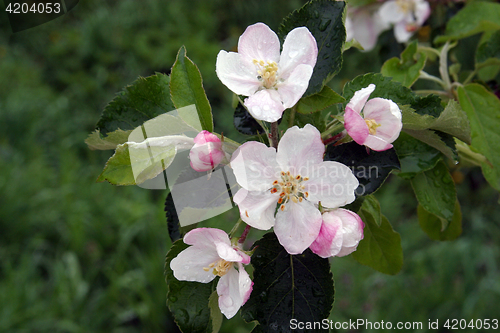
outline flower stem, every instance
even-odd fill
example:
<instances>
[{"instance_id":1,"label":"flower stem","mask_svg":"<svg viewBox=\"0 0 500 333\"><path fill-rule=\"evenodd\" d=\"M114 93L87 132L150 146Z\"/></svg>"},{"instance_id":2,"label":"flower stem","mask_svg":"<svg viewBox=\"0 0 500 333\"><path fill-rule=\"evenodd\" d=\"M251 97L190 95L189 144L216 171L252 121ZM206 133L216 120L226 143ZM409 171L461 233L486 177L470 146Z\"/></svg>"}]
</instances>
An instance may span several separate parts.
<instances>
[{"instance_id":1,"label":"flower stem","mask_svg":"<svg viewBox=\"0 0 500 333\"><path fill-rule=\"evenodd\" d=\"M246 225L245 229L242 234L238 241L241 244L243 244L245 241L251 228L250 225Z\"/></svg>"},{"instance_id":2,"label":"flower stem","mask_svg":"<svg viewBox=\"0 0 500 333\"><path fill-rule=\"evenodd\" d=\"M278 145L278 122L274 122L272 123L271 124L271 132L270 136L271 142L271 146L277 149Z\"/></svg>"},{"instance_id":3,"label":"flower stem","mask_svg":"<svg viewBox=\"0 0 500 333\"><path fill-rule=\"evenodd\" d=\"M229 234L229 238L232 238L234 234L240 226L242 223L242 219L240 218L237 222L232 229Z\"/></svg>"},{"instance_id":4,"label":"flower stem","mask_svg":"<svg viewBox=\"0 0 500 333\"><path fill-rule=\"evenodd\" d=\"M329 135L343 129L344 128L344 124L342 123L340 123L336 125L331 127L321 134L322 139L326 138Z\"/></svg>"}]
</instances>

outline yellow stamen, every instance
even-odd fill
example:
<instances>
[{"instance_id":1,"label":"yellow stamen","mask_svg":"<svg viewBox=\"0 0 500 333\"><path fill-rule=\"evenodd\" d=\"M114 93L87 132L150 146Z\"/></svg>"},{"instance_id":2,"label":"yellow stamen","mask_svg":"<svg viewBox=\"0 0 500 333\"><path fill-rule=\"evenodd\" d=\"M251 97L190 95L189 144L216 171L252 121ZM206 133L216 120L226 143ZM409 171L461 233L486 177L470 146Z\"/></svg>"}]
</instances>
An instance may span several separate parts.
<instances>
[{"instance_id":1,"label":"yellow stamen","mask_svg":"<svg viewBox=\"0 0 500 333\"><path fill-rule=\"evenodd\" d=\"M378 132L377 131L376 129L382 125L380 124L379 124L373 119L365 119L365 123L366 123L369 129L369 133L372 135L374 135Z\"/></svg>"}]
</instances>

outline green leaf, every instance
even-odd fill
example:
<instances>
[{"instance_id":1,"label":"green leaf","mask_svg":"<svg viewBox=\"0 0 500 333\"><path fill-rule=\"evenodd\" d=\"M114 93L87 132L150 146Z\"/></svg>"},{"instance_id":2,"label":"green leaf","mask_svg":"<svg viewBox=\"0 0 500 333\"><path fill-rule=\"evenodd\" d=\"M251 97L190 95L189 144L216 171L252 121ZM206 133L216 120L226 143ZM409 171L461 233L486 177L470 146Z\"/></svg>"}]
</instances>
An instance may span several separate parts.
<instances>
[{"instance_id":1,"label":"green leaf","mask_svg":"<svg viewBox=\"0 0 500 333\"><path fill-rule=\"evenodd\" d=\"M344 98L327 86L324 86L322 90L319 93L300 99L297 105L297 112L305 114L308 114L320 111L326 108L335 104L345 102Z\"/></svg>"},{"instance_id":2,"label":"green leaf","mask_svg":"<svg viewBox=\"0 0 500 333\"><path fill-rule=\"evenodd\" d=\"M210 297L209 300L209 304L210 314L212 322L212 333L218 333L222 325L223 319L223 317L220 309L218 303L218 295L216 291L214 291Z\"/></svg>"},{"instance_id":3,"label":"green leaf","mask_svg":"<svg viewBox=\"0 0 500 333\"><path fill-rule=\"evenodd\" d=\"M500 112L500 100L493 94L489 92L482 86L478 84L471 84L458 88L458 96L460 104L467 115L469 119L472 133L472 147L487 158L491 164L482 162L482 170L485 177L494 188L500 191Z\"/></svg>"},{"instance_id":4,"label":"green leaf","mask_svg":"<svg viewBox=\"0 0 500 333\"><path fill-rule=\"evenodd\" d=\"M328 259L321 258L313 253L308 249L299 255L290 255L279 243L274 233L268 233L255 243L255 251L250 262L254 268L254 283L253 290L249 299L242 309L242 317L246 322L258 320L259 324L255 331L262 332L290 332L290 319L305 322L320 321L328 317L332 308L334 299L334 283Z\"/></svg>"},{"instance_id":5,"label":"green leaf","mask_svg":"<svg viewBox=\"0 0 500 333\"><path fill-rule=\"evenodd\" d=\"M301 8L293 12L282 21L278 34L282 40L292 30L297 27L307 27L315 38L318 46L318 58L311 78L309 82L309 86L304 95L309 96L321 91L324 85L334 77L340 70L342 66L342 51L345 40L346 34L342 18L345 6L344 1L320 0L314 0L308 2Z\"/></svg>"},{"instance_id":6,"label":"green leaf","mask_svg":"<svg viewBox=\"0 0 500 333\"><path fill-rule=\"evenodd\" d=\"M328 144L324 158L325 161L336 161L346 165L351 169L358 180L360 184L356 191L356 196L362 196L370 194L377 190L381 186L392 170L400 168L399 160L393 148L382 152L372 151L368 153L365 147L357 144L355 141L336 146Z\"/></svg>"},{"instance_id":7,"label":"green leaf","mask_svg":"<svg viewBox=\"0 0 500 333\"><path fill-rule=\"evenodd\" d=\"M128 137L132 131L131 130L125 131L119 129L112 132L108 132L107 136L102 136L99 130L96 130L89 135L85 142L91 150L105 150L116 149L117 145L122 144L128 141Z\"/></svg>"},{"instance_id":8,"label":"green leaf","mask_svg":"<svg viewBox=\"0 0 500 333\"><path fill-rule=\"evenodd\" d=\"M166 256L165 271L165 278L167 285L167 305L181 331L185 333L209 333L216 332L216 329L219 324L217 315L215 312L212 320L212 312L209 306L209 300L215 288L217 278L209 283L204 283L180 281L175 278L170 267L170 262L182 251L188 247L182 240L178 240L172 246Z\"/></svg>"},{"instance_id":9,"label":"green leaf","mask_svg":"<svg viewBox=\"0 0 500 333\"><path fill-rule=\"evenodd\" d=\"M416 40L407 46L407 47L401 54L401 60L395 57L388 60L384 63L381 69L382 75L391 77L396 81L400 82L407 87L411 87L415 81L419 78L420 72L424 67L426 62L426 55L421 52L417 52L418 45Z\"/></svg>"},{"instance_id":10,"label":"green leaf","mask_svg":"<svg viewBox=\"0 0 500 333\"><path fill-rule=\"evenodd\" d=\"M447 167L443 161L440 161L432 170L426 171L416 175L411 181L413 189L419 203L426 211L439 217L451 223L454 214L456 199L457 201L455 186L452 178Z\"/></svg>"},{"instance_id":11,"label":"green leaf","mask_svg":"<svg viewBox=\"0 0 500 333\"><path fill-rule=\"evenodd\" d=\"M203 129L213 133L213 121L211 107L207 98L203 87L201 74L197 67L186 55L186 50L184 46L179 49L176 61L172 67L170 87L171 99L177 109L195 104L197 110L199 121L201 124L201 130L196 126L198 119L195 123L187 122L200 131Z\"/></svg>"},{"instance_id":12,"label":"green leaf","mask_svg":"<svg viewBox=\"0 0 500 333\"><path fill-rule=\"evenodd\" d=\"M365 225L364 230L364 237L360 242L355 252L351 255L360 263L370 267L385 274L389 274L393 275L398 273L401 269L403 264L403 254L400 235L394 230L386 217L382 215L380 227L377 223L375 219L370 212L363 209L358 213Z\"/></svg>"},{"instance_id":13,"label":"green leaf","mask_svg":"<svg viewBox=\"0 0 500 333\"><path fill-rule=\"evenodd\" d=\"M326 123L324 117L321 112L314 112L316 113L306 114L296 113L295 115L294 124L301 128L305 126L306 124L310 124L317 128L321 132L325 131L326 127ZM282 120L286 123L284 124L288 123L290 112L285 112L285 116Z\"/></svg>"},{"instance_id":14,"label":"green leaf","mask_svg":"<svg viewBox=\"0 0 500 333\"><path fill-rule=\"evenodd\" d=\"M114 154L107 162L102 173L100 175L97 180L97 182L102 182L107 180L110 183L114 185L134 185L136 184L130 160L129 150L127 144L118 145Z\"/></svg>"},{"instance_id":15,"label":"green leaf","mask_svg":"<svg viewBox=\"0 0 500 333\"><path fill-rule=\"evenodd\" d=\"M442 155L438 150L414 138L405 132L401 132L397 140L393 144L399 159L401 166L401 172L397 175L406 179L411 179L418 173L432 169L438 162Z\"/></svg>"},{"instance_id":16,"label":"green leaf","mask_svg":"<svg viewBox=\"0 0 500 333\"><path fill-rule=\"evenodd\" d=\"M140 77L129 86L125 87L105 108L99 121L96 126L102 135L119 130L131 130L142 124L146 121L175 108L170 98L170 93L169 84L170 80L169 76L157 72L156 74L145 78Z\"/></svg>"},{"instance_id":17,"label":"green leaf","mask_svg":"<svg viewBox=\"0 0 500 333\"><path fill-rule=\"evenodd\" d=\"M453 240L457 238L462 232L462 216L459 202L456 200L455 207L452 220L448 222L448 221L441 218L425 210L422 205L419 205L417 210L418 214L419 223L422 229L431 239L436 240L442 241Z\"/></svg>"},{"instance_id":18,"label":"green leaf","mask_svg":"<svg viewBox=\"0 0 500 333\"><path fill-rule=\"evenodd\" d=\"M369 195L365 197L365 198L360 209L371 215L376 223L377 226L380 227L382 222L382 215L381 211L380 204L376 198L372 195Z\"/></svg>"},{"instance_id":19,"label":"green leaf","mask_svg":"<svg viewBox=\"0 0 500 333\"><path fill-rule=\"evenodd\" d=\"M500 29L500 4L489 2L475 1L469 3L448 21L446 28L446 35L435 38L435 43L442 43L449 40L451 41L464 38L481 32L492 31Z\"/></svg>"},{"instance_id":20,"label":"green leaf","mask_svg":"<svg viewBox=\"0 0 500 333\"><path fill-rule=\"evenodd\" d=\"M500 30L499 30L491 34L487 40L483 43L479 45L476 51L476 67L478 70L478 76L481 80L485 81L489 81L494 79L498 74L500 70Z\"/></svg>"},{"instance_id":21,"label":"green leaf","mask_svg":"<svg viewBox=\"0 0 500 333\"><path fill-rule=\"evenodd\" d=\"M449 140L450 137L445 137L446 134L438 132L431 130L415 130L405 129L404 131L408 134L415 138L432 147L436 149L442 153L447 157L452 160L457 160L457 153L454 144L453 139Z\"/></svg>"}]
</instances>

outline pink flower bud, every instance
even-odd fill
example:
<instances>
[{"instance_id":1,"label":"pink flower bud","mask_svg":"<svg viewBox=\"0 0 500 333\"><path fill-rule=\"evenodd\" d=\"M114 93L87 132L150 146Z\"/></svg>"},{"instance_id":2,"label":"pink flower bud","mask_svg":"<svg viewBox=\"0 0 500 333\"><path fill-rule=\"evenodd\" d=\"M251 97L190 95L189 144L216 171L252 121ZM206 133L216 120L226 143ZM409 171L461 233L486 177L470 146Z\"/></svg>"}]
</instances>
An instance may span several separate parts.
<instances>
[{"instance_id":1,"label":"pink flower bud","mask_svg":"<svg viewBox=\"0 0 500 333\"><path fill-rule=\"evenodd\" d=\"M219 138L215 135L203 129L194 139L195 144L191 149L189 157L190 159L190 164L193 169L200 172L212 170L214 168L222 161L225 155L222 149L222 143Z\"/></svg>"}]
</instances>

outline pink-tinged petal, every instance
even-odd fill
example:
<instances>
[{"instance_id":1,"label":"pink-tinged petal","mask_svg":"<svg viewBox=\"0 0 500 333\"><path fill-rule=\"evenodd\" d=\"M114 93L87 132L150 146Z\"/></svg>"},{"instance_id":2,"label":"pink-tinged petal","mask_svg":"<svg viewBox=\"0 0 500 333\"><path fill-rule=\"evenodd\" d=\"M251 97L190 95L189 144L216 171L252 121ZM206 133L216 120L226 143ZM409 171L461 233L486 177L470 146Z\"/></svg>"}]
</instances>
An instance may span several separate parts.
<instances>
[{"instance_id":1,"label":"pink-tinged petal","mask_svg":"<svg viewBox=\"0 0 500 333\"><path fill-rule=\"evenodd\" d=\"M326 213L322 215L323 220L320 232L318 236L315 241L311 244L310 248L314 253L323 258L326 258L334 256L338 254L342 248L343 237L342 228L342 223L341 219L337 215Z\"/></svg>"},{"instance_id":2,"label":"pink-tinged petal","mask_svg":"<svg viewBox=\"0 0 500 333\"><path fill-rule=\"evenodd\" d=\"M417 22L418 26L422 26L429 16L430 16L431 10L429 3L426 1L421 0L417 0L415 6L415 12L414 12Z\"/></svg>"},{"instance_id":3,"label":"pink-tinged petal","mask_svg":"<svg viewBox=\"0 0 500 333\"><path fill-rule=\"evenodd\" d=\"M231 244L228 236L226 232L222 230L214 228L197 228L190 231L185 235L183 239L184 243L188 244L207 251L216 251L216 243L221 243Z\"/></svg>"},{"instance_id":4,"label":"pink-tinged petal","mask_svg":"<svg viewBox=\"0 0 500 333\"><path fill-rule=\"evenodd\" d=\"M388 143L392 143L399 135L402 128L402 119L401 112L397 104L391 100L380 98L374 98L367 102L364 109L364 113L365 119L374 119L380 126L376 128L376 132L375 136L379 137Z\"/></svg>"},{"instance_id":5,"label":"pink-tinged petal","mask_svg":"<svg viewBox=\"0 0 500 333\"><path fill-rule=\"evenodd\" d=\"M245 99L244 104L247 108L250 114L256 119L265 121L270 122L274 122L280 119L285 108L282 103L281 98L279 94L276 90L272 89L264 89L252 95Z\"/></svg>"},{"instance_id":6,"label":"pink-tinged petal","mask_svg":"<svg viewBox=\"0 0 500 333\"><path fill-rule=\"evenodd\" d=\"M301 202L297 203L290 202L286 204L284 211L278 210L276 217L276 223L274 229L274 231L280 243L286 250L289 254L300 254L312 244L319 234L322 222L321 214L317 208L311 203L305 200Z\"/></svg>"},{"instance_id":7,"label":"pink-tinged petal","mask_svg":"<svg viewBox=\"0 0 500 333\"><path fill-rule=\"evenodd\" d=\"M393 145L389 143L388 143L383 139L374 135L369 135L363 144L367 147L375 151L384 151L389 149L393 147Z\"/></svg>"},{"instance_id":8,"label":"pink-tinged petal","mask_svg":"<svg viewBox=\"0 0 500 333\"><path fill-rule=\"evenodd\" d=\"M247 254L242 251L239 251L239 255L243 258L242 259L241 263L246 265L250 263L251 259L251 257Z\"/></svg>"},{"instance_id":9,"label":"pink-tinged petal","mask_svg":"<svg viewBox=\"0 0 500 333\"><path fill-rule=\"evenodd\" d=\"M314 170L309 180L304 182L305 191L308 193L308 200L316 205L320 200L323 207L336 208L350 203L355 200L355 191L359 184L359 183L351 170L345 165L338 162L329 161L325 161L313 169Z\"/></svg>"},{"instance_id":10,"label":"pink-tinged petal","mask_svg":"<svg viewBox=\"0 0 500 333\"><path fill-rule=\"evenodd\" d=\"M325 149L325 147L321 139L321 135L315 127L307 123L301 130L296 126L289 128L285 133L279 142L278 146L277 161L283 171L290 171L294 177L300 175L303 177L308 177L309 171L312 167L322 162Z\"/></svg>"},{"instance_id":11,"label":"pink-tinged petal","mask_svg":"<svg viewBox=\"0 0 500 333\"><path fill-rule=\"evenodd\" d=\"M240 254L239 251L235 250L232 246L227 244L228 243L220 242L216 244L216 249L219 257L225 260L225 261L234 262L241 262L243 259Z\"/></svg>"},{"instance_id":12,"label":"pink-tinged petal","mask_svg":"<svg viewBox=\"0 0 500 333\"><path fill-rule=\"evenodd\" d=\"M261 87L261 83L257 78L258 74L255 65L242 61L241 56L237 53L232 52L220 51L217 57L216 66L216 74L223 84L230 90L239 95L249 96L253 94Z\"/></svg>"},{"instance_id":13,"label":"pink-tinged petal","mask_svg":"<svg viewBox=\"0 0 500 333\"><path fill-rule=\"evenodd\" d=\"M413 25L416 23L409 23L406 21L402 21L397 23L396 23L394 27L394 33L396 40L400 43L404 43L408 41L413 35L417 28L417 27ZM410 24L412 28L408 30L408 24Z\"/></svg>"},{"instance_id":14,"label":"pink-tinged petal","mask_svg":"<svg viewBox=\"0 0 500 333\"><path fill-rule=\"evenodd\" d=\"M269 191L262 192L252 191L248 191L242 188L236 194L233 198L234 202L238 205L240 211L240 215L243 221L252 227L262 230L267 230L274 226L275 219L274 215L279 195L278 193L273 194Z\"/></svg>"},{"instance_id":15,"label":"pink-tinged petal","mask_svg":"<svg viewBox=\"0 0 500 333\"><path fill-rule=\"evenodd\" d=\"M302 96L308 88L309 82L313 72L313 67L306 65L300 65L295 68L286 81L278 84L278 92L281 99L283 103L284 108L290 108L294 106Z\"/></svg>"},{"instance_id":16,"label":"pink-tinged petal","mask_svg":"<svg viewBox=\"0 0 500 333\"><path fill-rule=\"evenodd\" d=\"M353 96L349 102L346 106L346 110L348 107L358 114L360 114L360 113L367 101L371 93L375 90L376 86L374 84L370 84L367 88L363 88L355 92Z\"/></svg>"},{"instance_id":17,"label":"pink-tinged petal","mask_svg":"<svg viewBox=\"0 0 500 333\"><path fill-rule=\"evenodd\" d=\"M405 19L406 15L406 14L401 8L397 2L398 1L391 0L383 3L379 9L378 13L379 13L381 19L386 22L391 23L396 23L401 21Z\"/></svg>"},{"instance_id":18,"label":"pink-tinged petal","mask_svg":"<svg viewBox=\"0 0 500 333\"><path fill-rule=\"evenodd\" d=\"M314 37L306 27L298 27L289 32L285 39L279 63L279 76L283 79L288 80L291 75L296 68L298 66L302 64L311 66L311 75L316 62L318 53L318 49L316 41ZM310 75L307 80L309 82Z\"/></svg>"},{"instance_id":19,"label":"pink-tinged petal","mask_svg":"<svg viewBox=\"0 0 500 333\"><path fill-rule=\"evenodd\" d=\"M239 272L239 276L240 292L243 299L243 305L247 302L251 294L253 288L253 284L255 284L251 280L248 274L244 269L242 264L239 263L238 266Z\"/></svg>"},{"instance_id":20,"label":"pink-tinged petal","mask_svg":"<svg viewBox=\"0 0 500 333\"><path fill-rule=\"evenodd\" d=\"M370 12L366 10L358 10L352 16L352 21L350 29L351 30L350 34L359 42L366 52L367 51L372 50L376 44L379 34L381 30L377 28L377 22L373 18ZM347 23L346 25L346 32L347 30Z\"/></svg>"},{"instance_id":21,"label":"pink-tinged petal","mask_svg":"<svg viewBox=\"0 0 500 333\"><path fill-rule=\"evenodd\" d=\"M221 141L216 135L205 130L204 130L200 132L193 140L195 144L204 144L208 142L219 143L221 143Z\"/></svg>"},{"instance_id":22,"label":"pink-tinged petal","mask_svg":"<svg viewBox=\"0 0 500 333\"><path fill-rule=\"evenodd\" d=\"M233 267L223 276L220 279L217 286L217 293L219 296L218 302L221 312L229 319L233 317L244 303L245 299L252 288L253 284L245 270L240 266L240 273Z\"/></svg>"},{"instance_id":23,"label":"pink-tinged petal","mask_svg":"<svg viewBox=\"0 0 500 333\"><path fill-rule=\"evenodd\" d=\"M278 63L280 56L280 44L278 36L266 25L263 23L257 23L253 25L248 26L244 33L240 36L238 44L238 53L251 59L269 61L273 61Z\"/></svg>"},{"instance_id":24,"label":"pink-tinged petal","mask_svg":"<svg viewBox=\"0 0 500 333\"><path fill-rule=\"evenodd\" d=\"M349 210L340 208L334 211L324 214L322 218L325 218L325 214L338 217L342 222L342 227L341 231L343 235L343 239L342 244L343 247L350 247L357 246L360 240L362 240L364 236L363 234L364 224L360 217L355 213Z\"/></svg>"},{"instance_id":25,"label":"pink-tinged petal","mask_svg":"<svg viewBox=\"0 0 500 333\"><path fill-rule=\"evenodd\" d=\"M212 170L215 167L222 161L225 155L222 149L222 144L219 138L215 135L209 132L204 130L197 135L194 139L195 145L191 148L189 156L190 160L190 164L193 169L200 172Z\"/></svg>"},{"instance_id":26,"label":"pink-tinged petal","mask_svg":"<svg viewBox=\"0 0 500 333\"><path fill-rule=\"evenodd\" d=\"M192 246L179 253L179 255L171 261L170 266L173 271L173 274L175 278L181 281L194 281L203 283L207 283L213 280L215 277L212 270L206 271L202 269L219 260L219 257L215 249L209 250Z\"/></svg>"},{"instance_id":27,"label":"pink-tinged petal","mask_svg":"<svg viewBox=\"0 0 500 333\"><path fill-rule=\"evenodd\" d=\"M239 185L250 191L264 191L268 190L272 187L272 183L279 177L280 169L276 160L276 151L273 147L268 147L262 143L253 141L249 141L240 146L233 154L230 164Z\"/></svg>"},{"instance_id":28,"label":"pink-tinged petal","mask_svg":"<svg viewBox=\"0 0 500 333\"><path fill-rule=\"evenodd\" d=\"M365 141L369 134L369 130L368 126L365 121L361 115L350 108L346 106L344 117L344 125L347 132L353 139L357 144L363 145Z\"/></svg>"}]
</instances>

